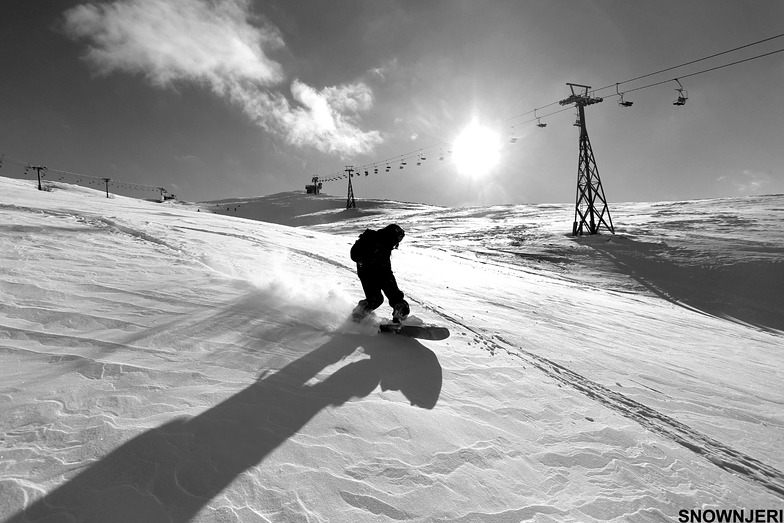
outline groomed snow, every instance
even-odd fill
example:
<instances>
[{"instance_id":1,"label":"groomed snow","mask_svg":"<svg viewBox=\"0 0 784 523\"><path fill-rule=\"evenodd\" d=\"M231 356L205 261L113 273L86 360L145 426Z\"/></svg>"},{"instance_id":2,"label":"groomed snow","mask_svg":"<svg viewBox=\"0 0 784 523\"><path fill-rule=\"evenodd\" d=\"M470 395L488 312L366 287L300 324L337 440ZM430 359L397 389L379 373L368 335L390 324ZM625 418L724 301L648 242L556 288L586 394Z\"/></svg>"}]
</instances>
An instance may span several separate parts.
<instances>
[{"instance_id":1,"label":"groomed snow","mask_svg":"<svg viewBox=\"0 0 784 523\"><path fill-rule=\"evenodd\" d=\"M40 193L32 182L0 178L0 519L8 521L465 522L677 521L680 509L780 509L784 500L784 266L784 196L612 205L617 235L571 238L571 205L534 205L452 209L396 202L359 201L360 210L345 210L342 198L285 193L267 198L194 204L144 202L59 183ZM377 334L375 327L345 321L361 293L347 250L362 229L400 223L408 235L392 259L396 275L418 318L448 326L453 335L441 343Z\"/></svg>"}]
</instances>

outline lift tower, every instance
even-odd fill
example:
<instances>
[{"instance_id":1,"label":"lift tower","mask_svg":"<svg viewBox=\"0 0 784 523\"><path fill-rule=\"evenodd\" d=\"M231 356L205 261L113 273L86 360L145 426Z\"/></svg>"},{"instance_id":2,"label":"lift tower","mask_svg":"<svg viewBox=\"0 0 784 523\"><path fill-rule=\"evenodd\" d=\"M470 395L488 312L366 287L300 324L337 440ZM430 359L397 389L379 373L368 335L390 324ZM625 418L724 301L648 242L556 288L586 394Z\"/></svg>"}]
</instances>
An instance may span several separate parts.
<instances>
[{"instance_id":1,"label":"lift tower","mask_svg":"<svg viewBox=\"0 0 784 523\"><path fill-rule=\"evenodd\" d=\"M38 165L39 166L32 166L28 164L27 169L26 167L25 174L26 174L28 169L36 170L37 171L38 181L38 190L42 192L43 188L41 179L42 175L41 172L47 170L47 167Z\"/></svg>"},{"instance_id":2,"label":"lift tower","mask_svg":"<svg viewBox=\"0 0 784 523\"><path fill-rule=\"evenodd\" d=\"M578 121L574 124L580 128L577 192L575 215L573 226L573 235L596 234L602 224L614 235L614 230L608 206L605 197L598 170L587 132L584 107L600 102L604 99L589 96L590 86L568 83L572 93L570 97L559 102L561 106L574 104L578 110Z\"/></svg>"},{"instance_id":3,"label":"lift tower","mask_svg":"<svg viewBox=\"0 0 784 523\"><path fill-rule=\"evenodd\" d=\"M353 170L353 166L346 166L345 171L348 176L348 193L347 200L346 209L356 208L356 204L354 196L352 184Z\"/></svg>"}]
</instances>

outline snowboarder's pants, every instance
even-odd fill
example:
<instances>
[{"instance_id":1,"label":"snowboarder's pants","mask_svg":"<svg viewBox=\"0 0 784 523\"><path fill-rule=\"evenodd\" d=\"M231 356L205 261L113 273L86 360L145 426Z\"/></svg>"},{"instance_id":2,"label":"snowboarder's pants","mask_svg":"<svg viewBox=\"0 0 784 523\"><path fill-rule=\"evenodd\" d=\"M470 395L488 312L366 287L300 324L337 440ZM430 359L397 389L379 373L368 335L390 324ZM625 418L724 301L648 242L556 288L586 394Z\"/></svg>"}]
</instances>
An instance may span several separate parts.
<instances>
[{"instance_id":1,"label":"snowboarder's pants","mask_svg":"<svg viewBox=\"0 0 784 523\"><path fill-rule=\"evenodd\" d=\"M404 302L404 295L398 287L394 275L391 271L379 273L362 268L358 268L358 275L362 284L367 302L367 310L373 310L379 307L383 302L382 292L388 299L390 306L394 307L398 303Z\"/></svg>"}]
</instances>

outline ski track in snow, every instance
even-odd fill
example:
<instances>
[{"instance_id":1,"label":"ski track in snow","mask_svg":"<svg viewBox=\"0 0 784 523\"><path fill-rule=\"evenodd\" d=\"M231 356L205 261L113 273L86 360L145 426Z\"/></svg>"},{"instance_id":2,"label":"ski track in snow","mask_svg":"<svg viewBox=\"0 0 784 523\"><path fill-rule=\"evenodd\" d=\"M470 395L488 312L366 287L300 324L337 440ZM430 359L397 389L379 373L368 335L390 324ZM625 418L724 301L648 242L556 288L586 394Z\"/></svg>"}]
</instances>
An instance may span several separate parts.
<instances>
[{"instance_id":1,"label":"ski track in snow","mask_svg":"<svg viewBox=\"0 0 784 523\"><path fill-rule=\"evenodd\" d=\"M483 340L488 350L502 350L527 362L552 379L578 391L587 397L619 413L649 430L672 440L706 459L713 464L729 472L734 473L767 489L776 495L784 498L784 475L781 471L739 451L698 431L675 419L603 386L553 361L515 345L496 334L485 334L428 303L419 303L446 320L471 332Z\"/></svg>"}]
</instances>

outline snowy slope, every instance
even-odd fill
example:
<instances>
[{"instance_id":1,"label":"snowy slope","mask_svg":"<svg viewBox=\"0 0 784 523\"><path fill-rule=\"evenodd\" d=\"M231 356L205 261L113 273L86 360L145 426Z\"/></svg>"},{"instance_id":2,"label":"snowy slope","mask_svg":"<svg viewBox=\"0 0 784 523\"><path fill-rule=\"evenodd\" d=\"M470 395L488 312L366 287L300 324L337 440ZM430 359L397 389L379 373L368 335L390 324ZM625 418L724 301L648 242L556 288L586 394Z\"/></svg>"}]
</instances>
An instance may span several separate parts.
<instances>
[{"instance_id":1,"label":"snowy slope","mask_svg":"<svg viewBox=\"0 0 784 523\"><path fill-rule=\"evenodd\" d=\"M637 521L674 521L683 508L780 508L784 500L784 427L782 266L784 197L621 205L613 209L618 235L572 239L569 205L449 209L383 202L356 212L306 201L304 196L276 195L277 207L248 201L267 214L253 217L308 227L299 228L208 213L208 205L153 204L66 185L41 193L29 182L0 178L0 406L0 517L4 521ZM363 228L392 221L409 232L392 263L417 317L447 325L453 334L446 342L427 342L376 334L373 325L358 326L344 321L361 292L346 252Z\"/></svg>"}]
</instances>

